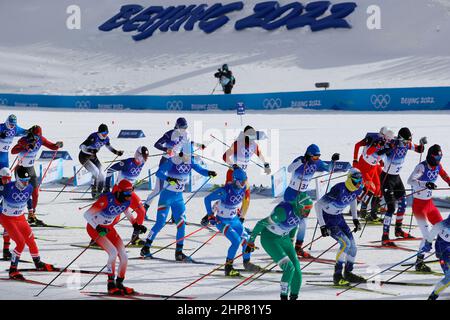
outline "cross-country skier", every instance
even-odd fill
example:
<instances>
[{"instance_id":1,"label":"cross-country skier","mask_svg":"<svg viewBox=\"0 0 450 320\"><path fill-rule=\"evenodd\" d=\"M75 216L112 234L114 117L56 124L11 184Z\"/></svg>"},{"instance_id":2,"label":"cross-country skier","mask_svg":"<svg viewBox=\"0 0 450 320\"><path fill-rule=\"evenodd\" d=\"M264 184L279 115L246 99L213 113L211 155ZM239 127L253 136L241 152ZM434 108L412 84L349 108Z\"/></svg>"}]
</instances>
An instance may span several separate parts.
<instances>
[{"instance_id":1,"label":"cross-country skier","mask_svg":"<svg viewBox=\"0 0 450 320\"><path fill-rule=\"evenodd\" d=\"M245 189L247 182L247 175L244 170L237 168L233 172L233 181L223 187L217 189L210 194L204 199L207 215L201 220L201 224L206 226L210 223L216 226L218 230L224 234L231 243L226 257L225 272L225 276L240 276L239 271L233 268L233 262L240 245L242 245L243 255L243 264L246 271L257 271L262 268L250 262L250 253L245 253L246 245L249 236L246 231L242 223L239 219L239 213L242 201L244 197ZM215 200L214 209L211 204Z\"/></svg>"},{"instance_id":2,"label":"cross-country skier","mask_svg":"<svg viewBox=\"0 0 450 320\"><path fill-rule=\"evenodd\" d=\"M413 198L412 211L416 219L423 236L423 239L420 246L420 250L422 250L429 233L427 222L428 221L433 225L435 225L443 220L441 214L433 202L432 197L432 190L437 189L436 181L439 175L450 187L450 178L440 163L442 156L442 151L440 145L433 145L428 150L426 160L417 165L407 181L413 187ZM431 269L423 262L424 254L419 252L417 258L415 267L417 271L427 272L431 272Z\"/></svg>"},{"instance_id":3,"label":"cross-country skier","mask_svg":"<svg viewBox=\"0 0 450 320\"><path fill-rule=\"evenodd\" d=\"M24 211L27 206L27 203L32 194L33 188L30 184L31 175L26 167L19 167L16 171L16 181L7 184L1 187L0 192L0 197L3 201L2 208L0 215L0 222L11 238L17 244L12 254L9 275L10 279L20 280L24 279L23 275L18 272L18 264L25 245L28 247L34 263L37 269L41 271L54 271L54 266L41 261L38 248L32 231L24 215Z\"/></svg>"},{"instance_id":4,"label":"cross-country skier","mask_svg":"<svg viewBox=\"0 0 450 320\"><path fill-rule=\"evenodd\" d=\"M166 161L183 150L190 150L191 146L204 150L207 147L203 144L196 143L191 140L190 134L188 130L188 124L186 119L180 116L176 121L174 129L168 131L160 138L157 141L154 145L155 148L162 151L167 153L160 158L159 166L163 165ZM151 204L153 200L160 192L165 181L161 181L157 176L154 190L149 194L144 204L146 212Z\"/></svg>"},{"instance_id":5,"label":"cross-country skier","mask_svg":"<svg viewBox=\"0 0 450 320\"><path fill-rule=\"evenodd\" d=\"M258 138L257 132L252 126L246 126L243 132L241 132L235 142L231 146L223 155L223 160L228 164L233 167L228 170L226 176L226 183L230 183L232 180L232 176L234 168L241 168L246 170L253 155L256 154L264 164L264 170L267 175L270 175L271 171L270 164L265 159L256 141ZM250 185L247 183L245 195L240 213L240 218L242 222L244 221L247 213L250 202Z\"/></svg>"},{"instance_id":6,"label":"cross-country skier","mask_svg":"<svg viewBox=\"0 0 450 320\"><path fill-rule=\"evenodd\" d=\"M9 149L13 142L13 137L24 136L27 134L27 130L22 128L17 125L17 117L13 114L8 116L5 122L0 124L0 169L5 167L9 168L9 159L8 155Z\"/></svg>"},{"instance_id":7,"label":"cross-country skier","mask_svg":"<svg viewBox=\"0 0 450 320\"><path fill-rule=\"evenodd\" d=\"M432 245L432 241L437 237L435 244L435 252L436 256L440 261L440 265L444 273L444 277L441 281L437 283L433 291L428 298L428 300L434 300L438 299L439 295L450 285L450 216L444 220L434 225L428 236L428 239L422 249L423 252L427 252L431 251Z\"/></svg>"},{"instance_id":8,"label":"cross-country skier","mask_svg":"<svg viewBox=\"0 0 450 320\"><path fill-rule=\"evenodd\" d=\"M127 267L128 258L126 252L125 247L121 238L114 227L119 222L121 213L125 214L130 222L135 226L137 221L129 211L133 189L132 183L124 179L116 185L110 193L102 194L90 208L85 212L84 216L88 223L86 228L91 239L107 252L109 257L107 265L108 279L107 288L110 295L125 295L134 293L134 289L124 286L123 283ZM117 256L119 259L119 264L117 277L115 277L116 273L115 267ZM144 233L146 230L145 226L139 225Z\"/></svg>"},{"instance_id":9,"label":"cross-country skier","mask_svg":"<svg viewBox=\"0 0 450 320\"><path fill-rule=\"evenodd\" d=\"M105 181L105 175L101 164L97 156L97 154L104 145L107 149L118 156L122 156L125 151L117 150L111 146L109 137L108 136L109 131L106 124L101 124L98 129L98 131L91 134L88 137L80 146L79 161L92 175L91 193L93 198L97 198L103 190Z\"/></svg>"},{"instance_id":10,"label":"cross-country skier","mask_svg":"<svg viewBox=\"0 0 450 320\"><path fill-rule=\"evenodd\" d=\"M289 295L289 300L297 300L302 281L302 275L299 261L293 244L293 240L299 223L309 215L313 203L306 193L300 193L291 201L284 201L278 204L273 210L270 216L258 222L252 232L247 247L246 251L251 252L255 247L254 242L257 236L261 233L261 243L264 249L279 266L284 271L280 283L281 290L280 295L281 300L287 300Z\"/></svg>"},{"instance_id":11,"label":"cross-country skier","mask_svg":"<svg viewBox=\"0 0 450 320\"><path fill-rule=\"evenodd\" d=\"M39 151L42 146L55 151L63 147L63 141L58 141L55 143L48 141L42 134L41 126L35 125L29 129L27 136L21 138L11 151L12 154L18 154L18 164L17 168L24 168L28 173L31 179L31 184L33 188L32 194L28 204L28 222L30 225L41 226L46 225L40 220L36 218L36 208L38 203L39 191L39 185L37 176L35 171L34 164L36 158Z\"/></svg>"},{"instance_id":12,"label":"cross-country skier","mask_svg":"<svg viewBox=\"0 0 450 320\"><path fill-rule=\"evenodd\" d=\"M329 192L322 197L315 205L316 212L321 232L323 237L330 236L339 243L340 247L336 257L336 262L333 280L335 285L348 285L349 282L365 282L364 278L353 273L353 268L357 250L356 244L351 231L342 214L343 210L350 205L350 209L353 219L354 228L353 232L357 232L361 228L357 213L357 198L362 192L363 188L362 186L363 180L361 172L357 168L352 168L349 172L346 181L334 185ZM343 268L345 272L342 274Z\"/></svg>"},{"instance_id":13,"label":"cross-country skier","mask_svg":"<svg viewBox=\"0 0 450 320\"><path fill-rule=\"evenodd\" d=\"M177 227L176 238L178 242L176 247L175 256L176 261L183 261L188 262L193 261L182 252L184 244L183 240L185 233L186 218L185 213L186 208L183 196L183 192L186 184L189 180L189 175L192 169L204 176L214 177L218 174L214 171L210 171L200 166L190 152L190 145L186 153L181 152L164 162L159 168L156 175L162 181L166 182L160 194L158 205L156 222L148 234L146 242L142 248L140 254L144 257L151 257L150 248L157 235L166 223L168 213L170 208Z\"/></svg>"},{"instance_id":14,"label":"cross-country skier","mask_svg":"<svg viewBox=\"0 0 450 320\"><path fill-rule=\"evenodd\" d=\"M404 162L408 151L413 150L418 153L423 153L426 142L426 137L421 138L419 145L413 144L411 131L407 128L403 126L399 131L396 139L385 145L381 150L377 151L378 155L383 155L384 167L380 176L382 191L387 207L387 211L384 218L383 225L383 232L381 241L383 246L395 246L394 242L390 241L389 236L390 226L392 217L395 211L396 204L398 201L398 208L396 216L395 231L395 237L409 238L413 237L402 229L402 224L406 208L406 192L400 174Z\"/></svg>"},{"instance_id":15,"label":"cross-country skier","mask_svg":"<svg viewBox=\"0 0 450 320\"><path fill-rule=\"evenodd\" d=\"M369 221L381 221L377 215L378 208L381 201L381 187L380 176L382 169L382 165L381 156L376 153L386 144L390 142L395 136L394 132L390 129L386 127L382 127L379 133L368 133L365 138L355 144L353 162L353 166L361 171L363 178L365 191L361 207L361 216ZM367 209L368 203L371 203L371 207L370 214L367 213ZM360 147L364 147L362 152L358 160L358 155Z\"/></svg>"},{"instance_id":16,"label":"cross-country skier","mask_svg":"<svg viewBox=\"0 0 450 320\"><path fill-rule=\"evenodd\" d=\"M217 70L219 71L214 74L214 78L218 78L221 85L223 89L224 94L231 94L231 92L236 82L236 80L232 73L227 64L223 64L222 68Z\"/></svg>"},{"instance_id":17,"label":"cross-country skier","mask_svg":"<svg viewBox=\"0 0 450 320\"><path fill-rule=\"evenodd\" d=\"M3 232L3 259L7 261L11 259L11 253L9 249L10 245L10 237L5 229ZM9 168L5 167L0 169L0 189L1 189L6 185L11 182L11 172ZM2 212L2 203L0 200L0 212Z\"/></svg>"},{"instance_id":18,"label":"cross-country skier","mask_svg":"<svg viewBox=\"0 0 450 320\"><path fill-rule=\"evenodd\" d=\"M321 160L320 161L321 152L319 148L316 144L311 144L307 149L304 155L297 158L289 165L288 172L292 173L291 181L290 182L284 193L284 201L288 202L292 201L301 193L305 193L311 180L316 172L329 172L333 169L332 166L327 164ZM303 244L306 232L306 223L307 219L306 217L300 221L298 231L295 247L298 256L308 258L312 256L309 253L303 249ZM331 161L334 162L338 161L340 156L339 153L333 153Z\"/></svg>"}]
</instances>

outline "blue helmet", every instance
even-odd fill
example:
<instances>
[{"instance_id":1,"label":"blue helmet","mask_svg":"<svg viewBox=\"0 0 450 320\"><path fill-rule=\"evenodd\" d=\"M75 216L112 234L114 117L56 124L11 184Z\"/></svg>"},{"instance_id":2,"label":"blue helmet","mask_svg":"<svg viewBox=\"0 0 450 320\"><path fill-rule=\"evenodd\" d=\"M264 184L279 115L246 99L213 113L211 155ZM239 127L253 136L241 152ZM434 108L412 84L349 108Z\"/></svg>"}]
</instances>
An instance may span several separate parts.
<instances>
[{"instance_id":1,"label":"blue helmet","mask_svg":"<svg viewBox=\"0 0 450 320\"><path fill-rule=\"evenodd\" d=\"M305 155L310 156L319 156L321 155L319 147L315 144L311 144L307 149Z\"/></svg>"},{"instance_id":2,"label":"blue helmet","mask_svg":"<svg viewBox=\"0 0 450 320\"><path fill-rule=\"evenodd\" d=\"M182 117L181 117L176 120L175 129L186 129L188 128L188 124L186 119Z\"/></svg>"},{"instance_id":3,"label":"blue helmet","mask_svg":"<svg viewBox=\"0 0 450 320\"><path fill-rule=\"evenodd\" d=\"M241 188L245 186L247 179L247 175L245 171L241 168L237 168L233 170L233 174L232 176L235 183L237 182Z\"/></svg>"},{"instance_id":4,"label":"blue helmet","mask_svg":"<svg viewBox=\"0 0 450 320\"><path fill-rule=\"evenodd\" d=\"M9 115L6 121L10 126L16 126L17 124L17 118L14 114L10 114L12 115Z\"/></svg>"}]
</instances>

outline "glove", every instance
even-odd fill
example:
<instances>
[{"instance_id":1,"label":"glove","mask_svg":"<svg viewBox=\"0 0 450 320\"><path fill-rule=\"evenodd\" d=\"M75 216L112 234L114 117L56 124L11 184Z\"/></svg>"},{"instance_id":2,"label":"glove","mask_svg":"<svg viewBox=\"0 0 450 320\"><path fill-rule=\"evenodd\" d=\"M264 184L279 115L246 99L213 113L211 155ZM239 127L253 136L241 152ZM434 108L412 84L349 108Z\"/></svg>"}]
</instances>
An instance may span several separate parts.
<instances>
[{"instance_id":1,"label":"glove","mask_svg":"<svg viewBox=\"0 0 450 320\"><path fill-rule=\"evenodd\" d=\"M0 138L4 139L5 137L6 139L6 132L1 132L0 134Z\"/></svg>"},{"instance_id":2,"label":"glove","mask_svg":"<svg viewBox=\"0 0 450 320\"><path fill-rule=\"evenodd\" d=\"M233 164L232 167L233 170L241 168L238 166L240 165L235 164Z\"/></svg>"},{"instance_id":3,"label":"glove","mask_svg":"<svg viewBox=\"0 0 450 320\"><path fill-rule=\"evenodd\" d=\"M419 142L421 145L424 145L428 143L427 138L428 137L422 137Z\"/></svg>"},{"instance_id":4,"label":"glove","mask_svg":"<svg viewBox=\"0 0 450 320\"><path fill-rule=\"evenodd\" d=\"M62 141L58 141L54 144L59 148L62 148L63 146L63 142Z\"/></svg>"},{"instance_id":5,"label":"glove","mask_svg":"<svg viewBox=\"0 0 450 320\"><path fill-rule=\"evenodd\" d=\"M271 173L270 164L266 162L265 164L264 162L264 172L268 175Z\"/></svg>"},{"instance_id":6,"label":"glove","mask_svg":"<svg viewBox=\"0 0 450 320\"><path fill-rule=\"evenodd\" d=\"M437 185L435 183L431 182L427 182L425 185L427 189L433 190L437 188Z\"/></svg>"},{"instance_id":7,"label":"glove","mask_svg":"<svg viewBox=\"0 0 450 320\"><path fill-rule=\"evenodd\" d=\"M355 227L353 231L354 232L356 233L357 231L361 230L361 228L360 223L358 219L353 219L353 223Z\"/></svg>"},{"instance_id":8,"label":"glove","mask_svg":"<svg viewBox=\"0 0 450 320\"><path fill-rule=\"evenodd\" d=\"M106 228L99 225L98 225L95 230L97 231L100 237L103 237L107 235L109 231L110 230Z\"/></svg>"},{"instance_id":9,"label":"glove","mask_svg":"<svg viewBox=\"0 0 450 320\"><path fill-rule=\"evenodd\" d=\"M120 150L116 152L116 155L121 156L124 154L124 151Z\"/></svg>"},{"instance_id":10,"label":"glove","mask_svg":"<svg viewBox=\"0 0 450 320\"><path fill-rule=\"evenodd\" d=\"M217 175L218 174L214 171L208 171L208 176L211 177L216 177Z\"/></svg>"},{"instance_id":11,"label":"glove","mask_svg":"<svg viewBox=\"0 0 450 320\"><path fill-rule=\"evenodd\" d=\"M425 146L423 144L419 144L418 146L417 144L416 151L419 153L423 153L425 149Z\"/></svg>"},{"instance_id":12,"label":"glove","mask_svg":"<svg viewBox=\"0 0 450 320\"><path fill-rule=\"evenodd\" d=\"M145 212L147 212L149 207L150 206L146 203L144 203L144 206L143 204Z\"/></svg>"},{"instance_id":13,"label":"glove","mask_svg":"<svg viewBox=\"0 0 450 320\"><path fill-rule=\"evenodd\" d=\"M245 254L246 252L247 254L253 252L255 249L255 244L251 242L248 242L245 250Z\"/></svg>"},{"instance_id":14,"label":"glove","mask_svg":"<svg viewBox=\"0 0 450 320\"><path fill-rule=\"evenodd\" d=\"M166 153L170 156L172 157L174 154L173 150L171 149L167 149Z\"/></svg>"},{"instance_id":15,"label":"glove","mask_svg":"<svg viewBox=\"0 0 450 320\"><path fill-rule=\"evenodd\" d=\"M205 144L201 144L200 147L201 151L202 150L206 149L206 145Z\"/></svg>"},{"instance_id":16,"label":"glove","mask_svg":"<svg viewBox=\"0 0 450 320\"><path fill-rule=\"evenodd\" d=\"M430 252L432 248L432 243L427 241L426 240L424 245L420 251L423 252Z\"/></svg>"},{"instance_id":17,"label":"glove","mask_svg":"<svg viewBox=\"0 0 450 320\"><path fill-rule=\"evenodd\" d=\"M340 154L338 153L334 153L332 156L331 161L334 162L339 160L340 158Z\"/></svg>"},{"instance_id":18,"label":"glove","mask_svg":"<svg viewBox=\"0 0 450 320\"><path fill-rule=\"evenodd\" d=\"M321 226L320 229L322 236L322 237L326 237L330 235L329 232L329 231L326 226Z\"/></svg>"},{"instance_id":19,"label":"glove","mask_svg":"<svg viewBox=\"0 0 450 320\"><path fill-rule=\"evenodd\" d=\"M173 186L178 185L178 179L170 177L167 177L166 181L171 185Z\"/></svg>"},{"instance_id":20,"label":"glove","mask_svg":"<svg viewBox=\"0 0 450 320\"><path fill-rule=\"evenodd\" d=\"M143 225L140 225L136 223L133 224L134 232L134 233L139 234L143 234L147 232L147 228Z\"/></svg>"},{"instance_id":21,"label":"glove","mask_svg":"<svg viewBox=\"0 0 450 320\"><path fill-rule=\"evenodd\" d=\"M216 223L216 219L214 215L212 213L211 215L207 214L202 218L201 223L202 226L208 226L208 224L215 225Z\"/></svg>"},{"instance_id":22,"label":"glove","mask_svg":"<svg viewBox=\"0 0 450 320\"><path fill-rule=\"evenodd\" d=\"M240 217L239 220L242 224L244 223L245 219L244 217Z\"/></svg>"},{"instance_id":23,"label":"glove","mask_svg":"<svg viewBox=\"0 0 450 320\"><path fill-rule=\"evenodd\" d=\"M27 145L27 151L30 151L34 149L35 145L36 144L30 143L28 144Z\"/></svg>"},{"instance_id":24,"label":"glove","mask_svg":"<svg viewBox=\"0 0 450 320\"><path fill-rule=\"evenodd\" d=\"M353 160L353 167L354 167L358 164L358 160Z\"/></svg>"}]
</instances>

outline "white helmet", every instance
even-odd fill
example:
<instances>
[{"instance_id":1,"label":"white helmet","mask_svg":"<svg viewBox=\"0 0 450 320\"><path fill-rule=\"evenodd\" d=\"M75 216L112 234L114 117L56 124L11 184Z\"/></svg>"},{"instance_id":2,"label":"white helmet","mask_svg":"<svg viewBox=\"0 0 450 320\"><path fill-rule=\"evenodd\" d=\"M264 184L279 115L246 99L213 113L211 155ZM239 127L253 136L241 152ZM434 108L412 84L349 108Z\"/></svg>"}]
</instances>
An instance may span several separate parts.
<instances>
[{"instance_id":1,"label":"white helmet","mask_svg":"<svg viewBox=\"0 0 450 320\"><path fill-rule=\"evenodd\" d=\"M0 177L11 177L11 172L9 168L7 167L3 167L5 168L0 169Z\"/></svg>"},{"instance_id":2,"label":"white helmet","mask_svg":"<svg viewBox=\"0 0 450 320\"><path fill-rule=\"evenodd\" d=\"M389 141L393 139L394 139L395 135L394 131L390 129L389 128L384 126L380 130L380 134L383 136L385 140Z\"/></svg>"},{"instance_id":3,"label":"white helmet","mask_svg":"<svg viewBox=\"0 0 450 320\"><path fill-rule=\"evenodd\" d=\"M133 158L137 159L135 160L141 163L146 162L149 155L149 153L148 149L144 146L139 146L135 153L135 157Z\"/></svg>"}]
</instances>

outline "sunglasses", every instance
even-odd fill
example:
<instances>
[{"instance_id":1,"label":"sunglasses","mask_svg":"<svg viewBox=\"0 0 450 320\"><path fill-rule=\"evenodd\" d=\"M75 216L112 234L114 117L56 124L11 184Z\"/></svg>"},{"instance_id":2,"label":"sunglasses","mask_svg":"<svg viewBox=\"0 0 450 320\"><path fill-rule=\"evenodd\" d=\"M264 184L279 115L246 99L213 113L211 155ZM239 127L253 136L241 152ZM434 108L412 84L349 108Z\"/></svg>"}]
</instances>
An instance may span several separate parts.
<instances>
[{"instance_id":1,"label":"sunglasses","mask_svg":"<svg viewBox=\"0 0 450 320\"><path fill-rule=\"evenodd\" d=\"M314 155L310 157L312 158L310 159L315 160L319 160L320 159L320 155Z\"/></svg>"},{"instance_id":2,"label":"sunglasses","mask_svg":"<svg viewBox=\"0 0 450 320\"><path fill-rule=\"evenodd\" d=\"M436 161L440 161L442 159L442 155L432 155L432 156Z\"/></svg>"},{"instance_id":3,"label":"sunglasses","mask_svg":"<svg viewBox=\"0 0 450 320\"><path fill-rule=\"evenodd\" d=\"M23 183L24 182L29 182L31 178L18 178L19 181Z\"/></svg>"}]
</instances>

